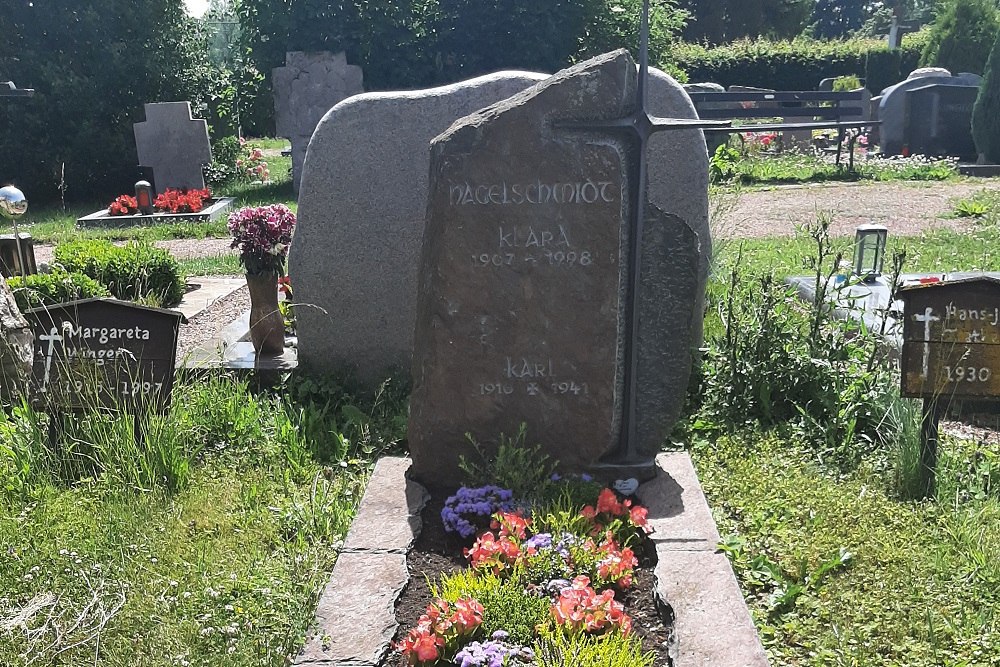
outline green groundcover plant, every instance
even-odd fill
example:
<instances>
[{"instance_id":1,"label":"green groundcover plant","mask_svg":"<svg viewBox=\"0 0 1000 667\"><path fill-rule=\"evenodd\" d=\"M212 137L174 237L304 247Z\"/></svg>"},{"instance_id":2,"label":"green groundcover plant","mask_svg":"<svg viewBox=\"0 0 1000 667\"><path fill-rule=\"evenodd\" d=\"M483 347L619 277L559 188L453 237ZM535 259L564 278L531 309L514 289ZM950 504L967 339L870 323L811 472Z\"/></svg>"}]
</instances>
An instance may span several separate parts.
<instances>
[{"instance_id":1,"label":"green groundcover plant","mask_svg":"<svg viewBox=\"0 0 1000 667\"><path fill-rule=\"evenodd\" d=\"M496 484L479 487L462 487L446 500L441 516L446 530L469 539L482 526L471 545L462 550L470 568L457 573L443 575L431 591L434 598L416 624L396 646L410 666L452 664L467 667L534 665L615 665L652 666L654 655L644 653L623 605L615 594L631 587L638 560L632 545L648 530L647 509L594 482L587 476L564 478L553 472L530 496L515 497L512 491ZM501 447L498 461L510 460L509 451L523 435Z\"/></svg>"}]
</instances>

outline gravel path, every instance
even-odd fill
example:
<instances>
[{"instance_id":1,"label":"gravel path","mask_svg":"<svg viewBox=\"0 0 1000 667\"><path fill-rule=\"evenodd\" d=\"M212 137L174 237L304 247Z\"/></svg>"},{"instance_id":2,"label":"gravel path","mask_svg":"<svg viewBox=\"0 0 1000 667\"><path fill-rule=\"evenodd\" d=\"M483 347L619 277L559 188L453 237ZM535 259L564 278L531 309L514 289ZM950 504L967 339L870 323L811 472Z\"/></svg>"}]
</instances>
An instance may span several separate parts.
<instances>
[{"instance_id":1,"label":"gravel path","mask_svg":"<svg viewBox=\"0 0 1000 667\"><path fill-rule=\"evenodd\" d=\"M928 230L946 228L960 231L969 229L975 224L967 219L939 217L952 211L951 199L967 197L983 188L1000 189L1000 182L996 178L969 183L908 183L904 182L786 186L740 193L738 197L722 194L714 205L712 234L721 238L745 238L795 235L796 226L813 221L818 213L832 212L831 235L852 235L859 224L875 223L887 226L891 235L915 235Z\"/></svg>"},{"instance_id":2,"label":"gravel path","mask_svg":"<svg viewBox=\"0 0 1000 667\"><path fill-rule=\"evenodd\" d=\"M244 286L231 294L214 302L212 306L181 325L179 331L177 357L179 362L193 349L207 343L220 334L223 329L239 317L250 308L250 300L248 288Z\"/></svg>"}]
</instances>

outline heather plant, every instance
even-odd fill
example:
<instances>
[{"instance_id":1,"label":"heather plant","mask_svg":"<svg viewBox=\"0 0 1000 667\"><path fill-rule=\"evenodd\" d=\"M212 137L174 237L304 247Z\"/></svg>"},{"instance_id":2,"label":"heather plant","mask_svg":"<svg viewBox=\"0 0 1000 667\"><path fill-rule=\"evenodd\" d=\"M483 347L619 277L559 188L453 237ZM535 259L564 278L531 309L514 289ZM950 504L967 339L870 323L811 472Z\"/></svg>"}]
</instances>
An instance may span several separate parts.
<instances>
[{"instance_id":1,"label":"heather plant","mask_svg":"<svg viewBox=\"0 0 1000 667\"><path fill-rule=\"evenodd\" d=\"M535 653L538 667L565 667L569 665L576 667L653 667L656 658L653 653L644 653L640 639L634 635L625 635L613 633L597 636L580 633L569 633L559 627L545 632L535 644Z\"/></svg>"}]
</instances>

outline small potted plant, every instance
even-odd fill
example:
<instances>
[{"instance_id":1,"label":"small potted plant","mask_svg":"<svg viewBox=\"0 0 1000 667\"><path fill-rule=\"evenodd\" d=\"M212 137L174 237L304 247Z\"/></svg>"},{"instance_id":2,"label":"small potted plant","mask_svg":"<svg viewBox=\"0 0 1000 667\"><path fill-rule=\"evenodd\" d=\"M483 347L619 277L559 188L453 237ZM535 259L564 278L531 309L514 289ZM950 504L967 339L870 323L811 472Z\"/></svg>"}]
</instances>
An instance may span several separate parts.
<instances>
[{"instance_id":1,"label":"small potted plant","mask_svg":"<svg viewBox=\"0 0 1000 667\"><path fill-rule=\"evenodd\" d=\"M233 237L232 248L239 248L241 264L244 268L251 298L250 327L251 340L258 355L277 355L282 353L284 348L284 320L278 306L277 290L278 278L284 275L285 261L296 219L294 213L283 203L265 206L243 208L231 214L228 219L228 227Z\"/></svg>"}]
</instances>

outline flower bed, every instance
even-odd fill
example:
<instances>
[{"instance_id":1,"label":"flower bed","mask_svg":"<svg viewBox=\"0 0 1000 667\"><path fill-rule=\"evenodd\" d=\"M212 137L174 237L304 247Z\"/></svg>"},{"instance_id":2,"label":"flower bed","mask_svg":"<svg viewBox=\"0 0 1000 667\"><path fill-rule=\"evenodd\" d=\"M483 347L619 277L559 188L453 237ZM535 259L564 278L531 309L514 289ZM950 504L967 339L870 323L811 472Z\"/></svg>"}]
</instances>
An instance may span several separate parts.
<instances>
[{"instance_id":1,"label":"flower bed","mask_svg":"<svg viewBox=\"0 0 1000 667\"><path fill-rule=\"evenodd\" d=\"M148 215L135 213L125 214L111 214L110 207L77 219L77 225L83 227L120 227L183 222L206 222L218 219L227 214L231 208L234 200L230 196L221 198L204 200L201 210L194 212L188 212L188 207L178 199L162 200L163 205L173 212L158 212ZM117 199L111 205L119 211L133 211L134 201L121 201L126 195Z\"/></svg>"},{"instance_id":2,"label":"flower bed","mask_svg":"<svg viewBox=\"0 0 1000 667\"><path fill-rule=\"evenodd\" d=\"M538 498L518 499L510 492L495 486L463 489L443 500L432 501L423 512L424 527L406 561L411 581L395 606L399 626L394 643L396 649L383 664L389 666L457 665L461 667L587 665L645 666L667 664L669 629L661 618L653 594L654 551L645 536L645 508L585 479L553 480Z\"/></svg>"}]
</instances>

